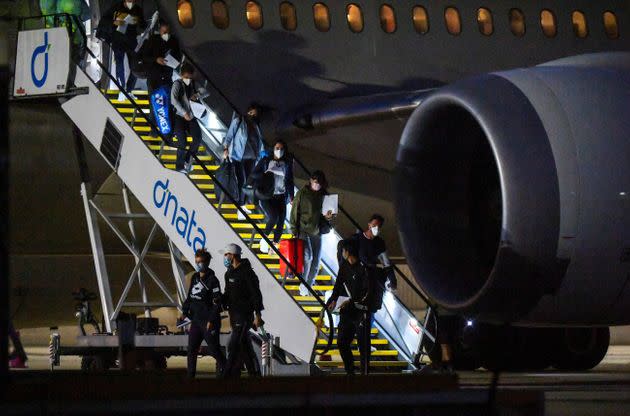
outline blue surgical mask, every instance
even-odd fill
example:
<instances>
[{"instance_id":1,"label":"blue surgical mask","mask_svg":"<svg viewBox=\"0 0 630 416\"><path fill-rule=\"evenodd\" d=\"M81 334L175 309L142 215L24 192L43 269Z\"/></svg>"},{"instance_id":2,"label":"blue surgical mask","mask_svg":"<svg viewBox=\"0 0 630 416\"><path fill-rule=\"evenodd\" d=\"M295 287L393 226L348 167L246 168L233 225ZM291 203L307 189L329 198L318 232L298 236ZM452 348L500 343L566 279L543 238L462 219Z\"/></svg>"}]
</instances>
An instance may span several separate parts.
<instances>
[{"instance_id":1,"label":"blue surgical mask","mask_svg":"<svg viewBox=\"0 0 630 416\"><path fill-rule=\"evenodd\" d=\"M224 266L228 268L230 267L231 263L230 259L228 257L224 257Z\"/></svg>"}]
</instances>

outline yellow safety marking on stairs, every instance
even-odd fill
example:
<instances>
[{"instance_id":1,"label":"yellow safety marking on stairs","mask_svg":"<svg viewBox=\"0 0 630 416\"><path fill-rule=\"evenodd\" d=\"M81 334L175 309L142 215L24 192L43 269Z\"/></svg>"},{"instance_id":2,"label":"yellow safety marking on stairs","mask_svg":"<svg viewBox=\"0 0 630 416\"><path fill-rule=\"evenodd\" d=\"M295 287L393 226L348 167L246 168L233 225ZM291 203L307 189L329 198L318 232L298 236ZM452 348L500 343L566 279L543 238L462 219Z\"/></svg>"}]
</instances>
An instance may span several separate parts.
<instances>
[{"instance_id":1,"label":"yellow safety marking on stairs","mask_svg":"<svg viewBox=\"0 0 630 416\"><path fill-rule=\"evenodd\" d=\"M163 160L176 160L176 154L171 154L167 155L162 155L161 158ZM198 158L202 161L212 161L213 159L213 157L212 156L204 155L198 155Z\"/></svg>"},{"instance_id":2,"label":"yellow safety marking on stairs","mask_svg":"<svg viewBox=\"0 0 630 416\"><path fill-rule=\"evenodd\" d=\"M203 170L202 166L198 165L193 165L193 171L203 171ZM167 163L165 163L164 166L170 169L174 169L175 168L175 164ZM207 170L212 170L211 168L214 166L205 166L209 169ZM190 175L191 177L194 175Z\"/></svg>"},{"instance_id":3,"label":"yellow safety marking on stairs","mask_svg":"<svg viewBox=\"0 0 630 416\"><path fill-rule=\"evenodd\" d=\"M253 229L253 225L249 223L239 223L231 222L230 225L235 229ZM265 224L260 224L260 223L256 225L263 230L265 228Z\"/></svg>"},{"instance_id":4,"label":"yellow safety marking on stairs","mask_svg":"<svg viewBox=\"0 0 630 416\"><path fill-rule=\"evenodd\" d=\"M232 220L237 220L238 218L238 214L234 213L235 214L229 213L226 213L222 214L225 219ZM264 219L264 214L249 214L248 216L252 219L256 220L260 220Z\"/></svg>"},{"instance_id":5,"label":"yellow safety marking on stairs","mask_svg":"<svg viewBox=\"0 0 630 416\"><path fill-rule=\"evenodd\" d=\"M385 339L371 339L371 345L387 345L388 341ZM317 345L326 345L328 344L328 340L324 339L318 339L317 341ZM336 345L338 340L334 339L333 338L332 345ZM352 345L357 345L357 341L356 339L352 341Z\"/></svg>"},{"instance_id":6,"label":"yellow safety marking on stairs","mask_svg":"<svg viewBox=\"0 0 630 416\"><path fill-rule=\"evenodd\" d=\"M125 108L117 108L117 111L121 113L127 114L131 114L134 113L135 110L136 112L135 108L127 107ZM150 113L150 110L148 109L141 109L142 113L146 114Z\"/></svg>"},{"instance_id":7,"label":"yellow safety marking on stairs","mask_svg":"<svg viewBox=\"0 0 630 416\"><path fill-rule=\"evenodd\" d=\"M371 356L376 357L397 357L398 355L398 351L396 350L376 350L378 351L373 351L371 352ZM336 355L340 355L339 350L330 350L330 351L325 354ZM354 356L359 356L360 352L358 350L354 349L352 352Z\"/></svg>"},{"instance_id":8,"label":"yellow safety marking on stairs","mask_svg":"<svg viewBox=\"0 0 630 416\"><path fill-rule=\"evenodd\" d=\"M110 99L110 101L116 107L125 105L126 106L132 105L131 101L130 101L126 99L122 101L118 101L117 99ZM135 100L135 103L139 106L144 106L148 107L150 101L146 100Z\"/></svg>"},{"instance_id":9,"label":"yellow safety marking on stairs","mask_svg":"<svg viewBox=\"0 0 630 416\"><path fill-rule=\"evenodd\" d=\"M374 361L370 360L370 367L407 367L408 363L405 361ZM343 362L335 360L336 361L323 361L317 360L316 364L321 367L339 367L343 368L344 366ZM360 362L355 360L354 365L358 367L360 366Z\"/></svg>"},{"instance_id":10,"label":"yellow safety marking on stairs","mask_svg":"<svg viewBox=\"0 0 630 416\"><path fill-rule=\"evenodd\" d=\"M378 333L378 329L376 328L371 328L371 331L370 331L372 335ZM329 329L327 328L322 328L322 332L326 333L324 334L329 334ZM319 319L317 318L310 318L314 320ZM335 336L337 335L337 331L335 331Z\"/></svg>"},{"instance_id":11,"label":"yellow safety marking on stairs","mask_svg":"<svg viewBox=\"0 0 630 416\"><path fill-rule=\"evenodd\" d=\"M252 233L251 232L249 233L239 233L239 235L243 238L250 238ZM281 238L284 239L288 239L292 237L292 235L290 234L282 234ZM260 234L256 233L254 237L256 239L261 239L262 237Z\"/></svg>"},{"instance_id":12,"label":"yellow safety marking on stairs","mask_svg":"<svg viewBox=\"0 0 630 416\"><path fill-rule=\"evenodd\" d=\"M139 132L148 132L151 130L150 126L137 126L137 125L133 127L134 131Z\"/></svg>"},{"instance_id":13,"label":"yellow safety marking on stairs","mask_svg":"<svg viewBox=\"0 0 630 416\"><path fill-rule=\"evenodd\" d=\"M302 306L302 309L307 312L314 312L319 313L324 308L321 306Z\"/></svg>"},{"instance_id":14,"label":"yellow safety marking on stairs","mask_svg":"<svg viewBox=\"0 0 630 416\"><path fill-rule=\"evenodd\" d=\"M212 183L204 183L202 184L196 184L196 187L199 189L203 190L214 189L215 187L216 186Z\"/></svg>"},{"instance_id":15,"label":"yellow safety marking on stairs","mask_svg":"<svg viewBox=\"0 0 630 416\"><path fill-rule=\"evenodd\" d=\"M150 145L148 146L151 150L158 151L160 150L160 145ZM177 150L177 148L165 145L163 147L164 150L168 150L175 151ZM202 146L200 146L199 151L205 151L205 148ZM217 167L216 166L214 170L216 170ZM209 168L211 167L213 166L209 166ZM206 178L201 178L204 179Z\"/></svg>"},{"instance_id":16,"label":"yellow safety marking on stairs","mask_svg":"<svg viewBox=\"0 0 630 416\"><path fill-rule=\"evenodd\" d=\"M331 276L325 275L319 275L314 279L317 281L327 281L331 280ZM295 283L299 282L299 279L295 278L290 278L292 279L286 279L286 282L289 283ZM278 274L276 276L277 278L281 278L283 277Z\"/></svg>"},{"instance_id":17,"label":"yellow safety marking on stairs","mask_svg":"<svg viewBox=\"0 0 630 416\"><path fill-rule=\"evenodd\" d=\"M144 116L140 115L139 115L134 118L135 117L125 117L125 119L127 122L140 123L148 123L148 122Z\"/></svg>"},{"instance_id":18,"label":"yellow safety marking on stairs","mask_svg":"<svg viewBox=\"0 0 630 416\"><path fill-rule=\"evenodd\" d=\"M228 203L224 203L223 205L222 203L220 208L225 209L236 209L236 206L233 204ZM252 210L257 208L255 205L251 204L247 204L246 207L247 209ZM218 204L212 204L217 208L218 208Z\"/></svg>"},{"instance_id":19,"label":"yellow safety marking on stairs","mask_svg":"<svg viewBox=\"0 0 630 416\"><path fill-rule=\"evenodd\" d=\"M132 90L132 94L135 96L144 95L148 95L148 92L145 90ZM119 96L117 95L121 92L118 90L113 89L109 89L105 91L102 90L102 92L106 92L106 94L110 95L114 95Z\"/></svg>"}]
</instances>

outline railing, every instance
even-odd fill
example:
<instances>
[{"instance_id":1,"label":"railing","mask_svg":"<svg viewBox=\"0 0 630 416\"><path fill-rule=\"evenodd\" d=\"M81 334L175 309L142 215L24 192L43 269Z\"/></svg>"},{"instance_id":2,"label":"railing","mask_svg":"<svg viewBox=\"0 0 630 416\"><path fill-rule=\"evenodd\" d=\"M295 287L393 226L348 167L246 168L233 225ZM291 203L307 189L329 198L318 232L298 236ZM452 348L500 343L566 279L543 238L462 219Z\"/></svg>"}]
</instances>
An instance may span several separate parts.
<instances>
[{"instance_id":1,"label":"railing","mask_svg":"<svg viewBox=\"0 0 630 416\"><path fill-rule=\"evenodd\" d=\"M110 81L114 83L127 99L136 112L144 114L141 107L136 103L132 95L121 86L118 81L87 46L87 36L83 26L76 16L65 13L48 15L19 18L18 27L22 30L26 21L33 20L52 20L54 25L57 27L65 26L72 36L73 30L73 26L79 31L85 46L85 52L93 58ZM329 321L332 322L332 314L326 307L325 303L315 291L311 288L297 271L291 262L274 246L272 242L258 226L240 206L236 197L230 194L227 190L216 177L195 154L193 159L211 179L222 191L235 206L238 211L244 216L246 220L253 228L268 243L270 247L288 267L298 280L307 287L309 292L322 307L322 309L327 313ZM331 349L334 336L334 329L331 326L329 335L322 333L328 340L326 347L318 352L323 355ZM161 142L166 145L171 146L170 142L162 135L151 117L145 117L148 124L155 129ZM96 84L95 80L91 80Z\"/></svg>"}]
</instances>

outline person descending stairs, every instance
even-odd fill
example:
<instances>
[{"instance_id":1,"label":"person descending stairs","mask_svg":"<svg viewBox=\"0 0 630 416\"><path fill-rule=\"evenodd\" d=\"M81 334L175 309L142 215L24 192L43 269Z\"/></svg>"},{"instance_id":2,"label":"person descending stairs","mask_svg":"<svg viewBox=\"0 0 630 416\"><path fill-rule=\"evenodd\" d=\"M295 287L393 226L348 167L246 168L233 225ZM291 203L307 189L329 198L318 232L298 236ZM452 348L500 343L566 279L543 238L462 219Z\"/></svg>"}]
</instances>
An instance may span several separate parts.
<instances>
[{"instance_id":1,"label":"person descending stairs","mask_svg":"<svg viewBox=\"0 0 630 416\"><path fill-rule=\"evenodd\" d=\"M322 306L312 294L300 294L300 281L296 277L284 279L280 272L280 258L273 249L262 251L260 241L264 237L255 231L253 225L245 219L241 221L237 207L232 203L223 203L219 206L214 184L212 179L197 162L193 162L188 176L196 186L219 211L223 217L245 242L249 242L250 246L257 256L279 281L283 281L284 287L292 296L296 303L316 322L322 313ZM118 100L118 90L108 90L104 92L111 103L132 127L139 136L168 169L175 170L177 148L163 144L162 138L150 136L151 129L147 118L150 111L148 96L146 91L134 90L135 104L141 108L141 114L129 100ZM410 364L377 328L371 328L371 337L372 357L370 365L374 372L391 371L399 371L410 368ZM334 338L333 347L327 354L315 357L315 362L319 367L339 372L343 372L343 365ZM321 299L325 298L325 293L333 289L333 279L330 273L326 273L321 262L318 266L312 289ZM198 158L210 172L217 171L221 161L202 143L198 150ZM252 213L247 215L261 229L265 228L263 211L256 205L248 203L245 207ZM330 331L326 327L321 330L316 343L318 348L323 348L328 344L327 336ZM355 339L353 343L352 353L356 359L355 363L358 367L359 353ZM293 236L285 227L281 235L282 241ZM192 143L192 137L188 136L187 143ZM177 138L173 138L173 144L178 144Z\"/></svg>"}]
</instances>

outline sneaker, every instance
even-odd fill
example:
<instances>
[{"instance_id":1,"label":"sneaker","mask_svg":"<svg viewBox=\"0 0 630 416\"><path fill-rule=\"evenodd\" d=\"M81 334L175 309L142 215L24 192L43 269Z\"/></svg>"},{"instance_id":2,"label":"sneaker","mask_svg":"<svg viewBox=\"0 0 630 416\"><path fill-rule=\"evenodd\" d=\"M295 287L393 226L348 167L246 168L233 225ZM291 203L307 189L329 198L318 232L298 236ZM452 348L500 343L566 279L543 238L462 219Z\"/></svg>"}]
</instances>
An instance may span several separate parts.
<instances>
[{"instance_id":1,"label":"sneaker","mask_svg":"<svg viewBox=\"0 0 630 416\"><path fill-rule=\"evenodd\" d=\"M185 167L184 169L177 170L179 171L177 172L184 174L184 175L188 175L189 172L188 171Z\"/></svg>"},{"instance_id":2,"label":"sneaker","mask_svg":"<svg viewBox=\"0 0 630 416\"><path fill-rule=\"evenodd\" d=\"M246 216L239 210L237 210L237 219L240 220L246 220Z\"/></svg>"},{"instance_id":3,"label":"sneaker","mask_svg":"<svg viewBox=\"0 0 630 416\"><path fill-rule=\"evenodd\" d=\"M309 296L310 294L309 290L308 289L304 284L300 284L299 291L301 296Z\"/></svg>"},{"instance_id":4,"label":"sneaker","mask_svg":"<svg viewBox=\"0 0 630 416\"><path fill-rule=\"evenodd\" d=\"M260 241L260 251L265 254L268 254L270 248L267 242L264 238L261 238Z\"/></svg>"},{"instance_id":5,"label":"sneaker","mask_svg":"<svg viewBox=\"0 0 630 416\"><path fill-rule=\"evenodd\" d=\"M248 215L252 214L252 211L248 209L246 205L242 205L241 208L244 212Z\"/></svg>"},{"instance_id":6,"label":"sneaker","mask_svg":"<svg viewBox=\"0 0 630 416\"><path fill-rule=\"evenodd\" d=\"M126 101L127 99L127 98L123 92L121 91L120 91L118 96L117 101L121 102L122 101Z\"/></svg>"}]
</instances>

